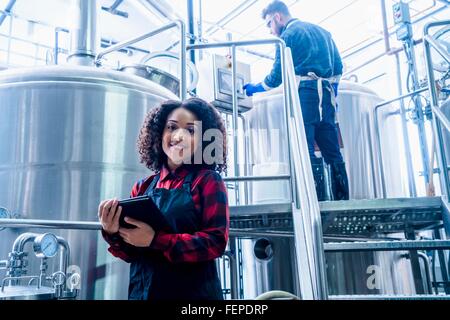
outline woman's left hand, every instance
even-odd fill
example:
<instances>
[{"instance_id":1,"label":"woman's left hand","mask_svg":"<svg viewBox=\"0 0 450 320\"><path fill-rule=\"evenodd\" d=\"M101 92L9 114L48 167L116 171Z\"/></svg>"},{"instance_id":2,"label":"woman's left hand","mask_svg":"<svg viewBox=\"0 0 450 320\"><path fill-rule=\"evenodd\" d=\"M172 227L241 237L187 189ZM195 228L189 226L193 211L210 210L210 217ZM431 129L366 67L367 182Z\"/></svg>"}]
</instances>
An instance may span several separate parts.
<instances>
[{"instance_id":1,"label":"woman's left hand","mask_svg":"<svg viewBox=\"0 0 450 320\"><path fill-rule=\"evenodd\" d=\"M131 224L137 227L133 229L123 228L119 228L119 233L125 242L134 246L139 247L146 247L150 246L150 245L153 240L155 233L154 229L149 225L141 221L136 220L125 216L125 221L130 224Z\"/></svg>"}]
</instances>

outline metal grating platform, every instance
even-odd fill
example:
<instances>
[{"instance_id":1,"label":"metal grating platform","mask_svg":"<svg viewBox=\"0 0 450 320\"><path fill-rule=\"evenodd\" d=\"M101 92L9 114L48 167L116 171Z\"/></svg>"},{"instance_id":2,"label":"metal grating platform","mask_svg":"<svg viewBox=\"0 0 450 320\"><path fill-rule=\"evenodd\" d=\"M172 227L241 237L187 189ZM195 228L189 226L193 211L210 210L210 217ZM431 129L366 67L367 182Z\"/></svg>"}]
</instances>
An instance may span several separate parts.
<instances>
[{"instance_id":1,"label":"metal grating platform","mask_svg":"<svg viewBox=\"0 0 450 320\"><path fill-rule=\"evenodd\" d=\"M407 198L341 201L331 202L321 202L320 206L322 217L322 225L324 232L324 236L365 237L371 237L375 235L403 232L407 229L418 230L430 229L441 225L443 218L443 203L441 197L425 197L423 198ZM257 233L279 234L285 236L292 233L292 212L290 203L249 206L235 206L230 208L231 219L230 224L231 232L237 234L248 233L246 234Z\"/></svg>"}]
</instances>

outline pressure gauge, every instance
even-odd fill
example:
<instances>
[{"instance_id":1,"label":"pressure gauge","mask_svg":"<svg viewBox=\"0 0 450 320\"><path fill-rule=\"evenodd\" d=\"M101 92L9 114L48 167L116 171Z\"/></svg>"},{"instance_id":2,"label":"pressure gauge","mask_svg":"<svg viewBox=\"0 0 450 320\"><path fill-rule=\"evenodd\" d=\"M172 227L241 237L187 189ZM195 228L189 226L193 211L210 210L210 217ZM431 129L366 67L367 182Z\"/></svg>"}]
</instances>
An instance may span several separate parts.
<instances>
[{"instance_id":1,"label":"pressure gauge","mask_svg":"<svg viewBox=\"0 0 450 320\"><path fill-rule=\"evenodd\" d=\"M59 246L57 237L53 234L49 233L45 233L35 238L34 245L34 249L35 253L38 258L49 258L53 257L57 254Z\"/></svg>"},{"instance_id":2,"label":"pressure gauge","mask_svg":"<svg viewBox=\"0 0 450 320\"><path fill-rule=\"evenodd\" d=\"M5 218L5 219L10 217L10 213L9 212L6 208L0 207L0 218Z\"/></svg>"}]
</instances>

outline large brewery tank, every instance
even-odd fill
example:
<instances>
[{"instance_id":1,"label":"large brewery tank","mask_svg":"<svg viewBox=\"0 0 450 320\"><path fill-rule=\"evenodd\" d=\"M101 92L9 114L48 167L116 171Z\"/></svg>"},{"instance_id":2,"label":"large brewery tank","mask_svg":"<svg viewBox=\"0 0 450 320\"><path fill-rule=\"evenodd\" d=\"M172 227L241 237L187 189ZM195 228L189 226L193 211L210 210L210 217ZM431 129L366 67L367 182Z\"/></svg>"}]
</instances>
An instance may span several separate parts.
<instances>
[{"instance_id":1,"label":"large brewery tank","mask_svg":"<svg viewBox=\"0 0 450 320\"><path fill-rule=\"evenodd\" d=\"M366 87L350 81L341 81L337 101L339 106L337 118L343 142L343 154L349 177L351 199L370 199L383 197L382 180L385 179L387 197L398 197L407 196L407 183L402 177L403 168L399 153L399 146L403 146L400 117L394 106L388 106L379 110L380 135L383 152L384 177L380 168L374 122L374 109L382 100L377 94ZM409 263L400 252L374 253L326 253L329 294L375 294L379 293L402 294L413 294L415 288L411 288L412 278ZM253 98L253 108L244 114L249 129L250 161L251 175L267 175L288 174L287 137L284 116L282 94L275 92L267 92ZM282 290L295 293L295 283L291 276L295 267L291 262L295 260L295 244L293 238L278 238L269 236L259 239L242 239L242 268L244 283L244 296L249 299L269 290ZM289 202L289 192L288 181L276 181L272 182L252 182L250 197L253 204ZM384 270L380 288L367 288L368 268L374 265L379 266ZM266 244L266 252L270 252L270 256L258 257L261 244Z\"/></svg>"},{"instance_id":2,"label":"large brewery tank","mask_svg":"<svg viewBox=\"0 0 450 320\"><path fill-rule=\"evenodd\" d=\"M136 148L136 140L146 113L162 101L168 99L178 99L175 95L163 87L143 78L121 72L85 67L66 67L57 66L27 69L0 71L0 207L7 208L10 213L22 218L57 220L97 221L97 210L100 200L114 197L128 198L134 181L150 173L139 163ZM106 245L98 231L60 230L54 233L68 240L74 260L81 270L81 287L80 298L85 299L122 299L127 297L128 277L128 265L108 254ZM1 242L0 257L6 257L13 241L23 230L6 230L0 231Z\"/></svg>"}]
</instances>

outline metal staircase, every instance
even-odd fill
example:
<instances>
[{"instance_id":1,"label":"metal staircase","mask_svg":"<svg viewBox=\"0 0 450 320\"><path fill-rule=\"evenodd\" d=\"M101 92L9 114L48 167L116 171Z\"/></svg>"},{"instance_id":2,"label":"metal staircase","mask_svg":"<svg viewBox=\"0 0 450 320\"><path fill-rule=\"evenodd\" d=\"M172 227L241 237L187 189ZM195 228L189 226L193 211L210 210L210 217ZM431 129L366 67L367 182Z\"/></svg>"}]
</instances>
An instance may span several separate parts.
<instances>
[{"instance_id":1,"label":"metal staircase","mask_svg":"<svg viewBox=\"0 0 450 320\"><path fill-rule=\"evenodd\" d=\"M303 299L334 299L338 300L357 299L450 299L450 285L448 271L448 262L443 250L450 250L450 240L442 240L441 230L445 230L448 236L450 232L449 177L441 126L450 131L450 122L439 108L432 67L430 46L434 47L449 62L448 53L437 45L428 34L429 28L437 26L448 25L449 21L428 24L425 28L425 51L428 64L429 89L433 104L434 132L437 138L437 150L441 181L442 197L357 200L319 203L315 194L313 177L311 172L304 131L290 50L281 42L276 43L280 46L286 112L290 151L290 175L286 177L290 180L292 191L292 202L286 203L255 205L237 205L231 207L230 235L245 238L269 236L276 237L295 237L298 284L298 295ZM325 252L355 252L358 251L408 251L417 295L404 296L382 295L349 295L329 296L327 286ZM424 285L420 260L424 257L423 250L437 250L445 295L432 294L431 280L427 277L428 284ZM261 41L222 43L215 46L232 47L233 66L236 64L235 51L236 46L261 44ZM225 179L229 181L242 181L273 180L277 177L239 177L239 172L235 170L235 177ZM237 98L233 97L233 128L236 128L238 115ZM231 288L232 298L236 297L237 276L232 274ZM433 235L432 239L416 239L418 233L429 230ZM236 89L236 70L232 69L233 89ZM191 48L206 48L212 45L198 45ZM236 151L236 138L233 146ZM237 272L235 267L230 273Z\"/></svg>"}]
</instances>

